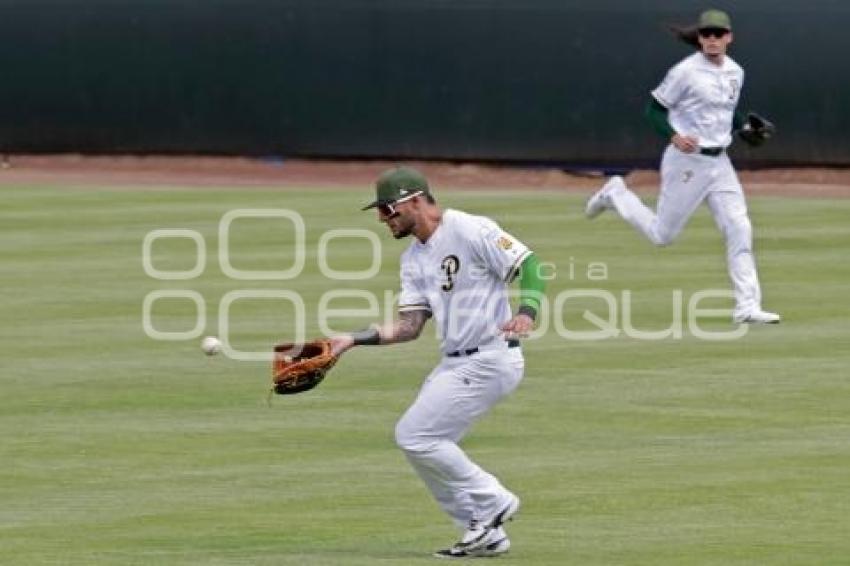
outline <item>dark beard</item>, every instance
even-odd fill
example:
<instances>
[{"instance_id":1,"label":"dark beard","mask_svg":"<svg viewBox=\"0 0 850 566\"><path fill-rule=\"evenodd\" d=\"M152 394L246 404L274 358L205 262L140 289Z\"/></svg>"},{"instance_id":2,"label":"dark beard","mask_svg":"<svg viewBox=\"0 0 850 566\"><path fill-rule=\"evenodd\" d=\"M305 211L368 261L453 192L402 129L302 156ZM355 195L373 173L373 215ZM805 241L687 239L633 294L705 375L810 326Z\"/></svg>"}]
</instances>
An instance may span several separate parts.
<instances>
[{"instance_id":1,"label":"dark beard","mask_svg":"<svg viewBox=\"0 0 850 566\"><path fill-rule=\"evenodd\" d=\"M402 239L412 234L412 228L408 227L397 233L394 233L393 235L395 239Z\"/></svg>"},{"instance_id":2,"label":"dark beard","mask_svg":"<svg viewBox=\"0 0 850 566\"><path fill-rule=\"evenodd\" d=\"M400 231L397 233L394 232L393 235L395 239L401 239L411 235L415 226L415 222L411 219L407 218L404 225L400 226Z\"/></svg>"}]
</instances>

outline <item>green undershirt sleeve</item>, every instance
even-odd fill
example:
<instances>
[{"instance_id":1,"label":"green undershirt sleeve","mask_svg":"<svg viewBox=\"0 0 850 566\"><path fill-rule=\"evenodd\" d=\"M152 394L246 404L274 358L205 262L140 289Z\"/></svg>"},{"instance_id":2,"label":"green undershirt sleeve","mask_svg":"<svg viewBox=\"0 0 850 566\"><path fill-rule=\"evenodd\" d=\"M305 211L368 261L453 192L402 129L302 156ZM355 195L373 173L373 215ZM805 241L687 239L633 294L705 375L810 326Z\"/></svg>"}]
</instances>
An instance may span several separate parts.
<instances>
[{"instance_id":1,"label":"green undershirt sleeve","mask_svg":"<svg viewBox=\"0 0 850 566\"><path fill-rule=\"evenodd\" d=\"M651 99L645 110L645 115L655 131L667 141L676 133L670 124L668 118L668 109L658 102L655 98Z\"/></svg>"},{"instance_id":2,"label":"green undershirt sleeve","mask_svg":"<svg viewBox=\"0 0 850 566\"><path fill-rule=\"evenodd\" d=\"M746 121L745 115L736 109L733 116L732 129L733 133L742 129Z\"/></svg>"},{"instance_id":3,"label":"green undershirt sleeve","mask_svg":"<svg viewBox=\"0 0 850 566\"><path fill-rule=\"evenodd\" d=\"M532 252L523 262L520 268L519 276L520 288L520 306L518 312L529 315L533 319L535 319L539 311L545 287L545 282L541 277L538 257Z\"/></svg>"}]
</instances>

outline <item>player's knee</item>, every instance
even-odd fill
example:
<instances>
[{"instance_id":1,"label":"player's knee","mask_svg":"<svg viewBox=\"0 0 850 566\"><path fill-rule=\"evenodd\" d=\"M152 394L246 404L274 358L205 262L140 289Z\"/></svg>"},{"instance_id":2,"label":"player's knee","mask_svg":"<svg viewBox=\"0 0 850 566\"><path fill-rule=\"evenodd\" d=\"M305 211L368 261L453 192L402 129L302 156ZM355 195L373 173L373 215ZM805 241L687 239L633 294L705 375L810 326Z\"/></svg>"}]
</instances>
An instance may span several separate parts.
<instances>
[{"instance_id":1,"label":"player's knee","mask_svg":"<svg viewBox=\"0 0 850 566\"><path fill-rule=\"evenodd\" d=\"M428 449L426 443L422 437L418 432L417 428L408 419L402 418L397 424L395 430L395 441L397 446L405 452L416 452Z\"/></svg>"}]
</instances>

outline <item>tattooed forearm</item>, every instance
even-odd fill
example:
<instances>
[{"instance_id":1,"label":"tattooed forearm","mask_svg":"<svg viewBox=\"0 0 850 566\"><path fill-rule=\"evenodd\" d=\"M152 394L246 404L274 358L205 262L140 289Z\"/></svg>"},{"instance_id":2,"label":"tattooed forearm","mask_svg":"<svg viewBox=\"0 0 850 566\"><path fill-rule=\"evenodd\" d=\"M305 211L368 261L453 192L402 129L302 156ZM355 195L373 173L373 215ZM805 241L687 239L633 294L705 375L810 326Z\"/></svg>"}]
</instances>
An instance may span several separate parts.
<instances>
[{"instance_id":1,"label":"tattooed forearm","mask_svg":"<svg viewBox=\"0 0 850 566\"><path fill-rule=\"evenodd\" d=\"M391 344L409 341L418 338L425 323L430 316L430 312L425 310L415 310L413 311L406 311L399 313L399 318L390 325L385 326L380 329L380 344Z\"/></svg>"}]
</instances>

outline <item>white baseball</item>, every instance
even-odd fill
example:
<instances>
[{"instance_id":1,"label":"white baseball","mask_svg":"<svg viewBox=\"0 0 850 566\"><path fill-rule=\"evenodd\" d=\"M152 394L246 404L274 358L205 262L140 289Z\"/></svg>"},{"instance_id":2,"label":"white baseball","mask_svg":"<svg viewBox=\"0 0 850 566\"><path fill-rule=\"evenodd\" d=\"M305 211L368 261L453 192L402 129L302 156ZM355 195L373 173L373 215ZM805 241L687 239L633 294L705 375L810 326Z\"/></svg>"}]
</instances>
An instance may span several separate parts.
<instances>
[{"instance_id":1,"label":"white baseball","mask_svg":"<svg viewBox=\"0 0 850 566\"><path fill-rule=\"evenodd\" d=\"M220 340L214 336L206 336L202 341L201 348L207 356L212 356L220 352L222 347L222 344Z\"/></svg>"}]
</instances>

